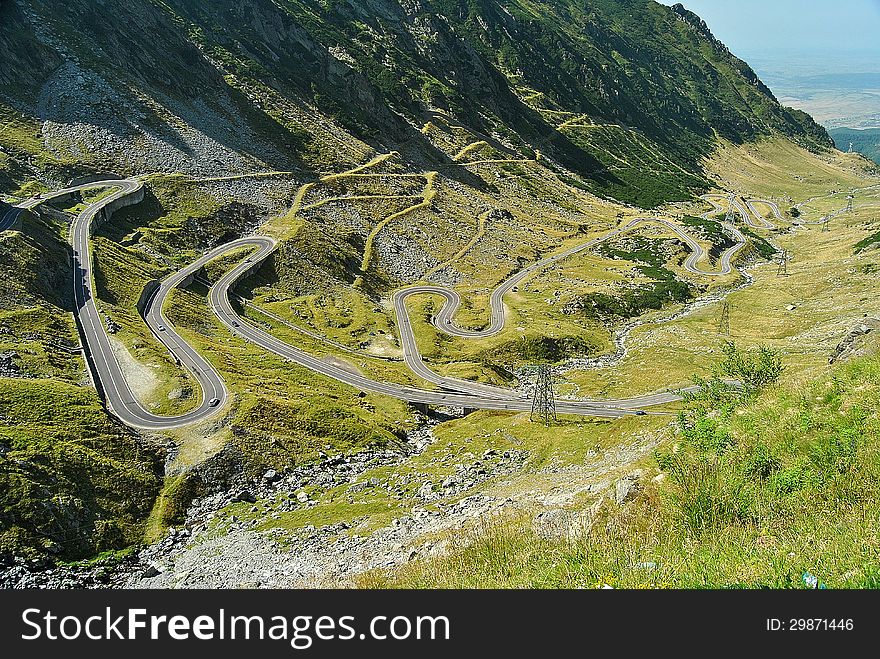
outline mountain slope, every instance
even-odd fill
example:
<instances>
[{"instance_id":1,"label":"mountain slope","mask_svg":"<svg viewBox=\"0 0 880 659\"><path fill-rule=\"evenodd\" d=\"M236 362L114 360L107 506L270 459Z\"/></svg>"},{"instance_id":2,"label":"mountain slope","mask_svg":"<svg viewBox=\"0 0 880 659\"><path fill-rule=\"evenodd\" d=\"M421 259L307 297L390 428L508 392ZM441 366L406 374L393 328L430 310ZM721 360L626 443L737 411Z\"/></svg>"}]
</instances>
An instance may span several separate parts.
<instances>
[{"instance_id":1,"label":"mountain slope","mask_svg":"<svg viewBox=\"0 0 880 659\"><path fill-rule=\"evenodd\" d=\"M97 230L93 244L100 311L119 329L113 340L135 373L155 373L156 385L138 395L151 410L190 404L175 382L186 377L144 325L135 304L152 279L164 277L220 242L258 230L279 239L279 250L237 291L284 321L272 329L305 349L381 380L423 385L403 364L388 295L399 286L423 280L455 286L470 298L462 311L463 323L484 323L482 294L524 264L614 226L647 208L693 197L720 181L710 161L720 145L786 143L799 165L783 169L813 194L861 176L829 167L792 143L829 157L830 138L804 114L781 107L747 65L732 56L693 14L646 0L398 0L250 0L0 0L0 192L22 198L88 173L146 174L147 200L118 214ZM212 455L244 456L234 465L252 475L302 464L327 451L349 451L397 442L417 418L402 402L360 393L242 345L215 321L200 283L173 295L168 316L226 377L235 398L225 419L172 437L182 448L167 468L177 475ZM632 281L632 260L601 261L591 256L516 296L517 317L499 339L460 350L421 323L419 340L433 365L446 374L507 384L513 377L499 360L529 363L528 346L561 346L554 359L610 350L613 328L583 314L560 314L569 297L595 292L616 296L652 282ZM0 321L18 323L0 346L24 355L27 376L64 382L66 388L45 387L45 409L61 408L86 386L81 358L51 349L73 331L68 300L60 298L70 254L65 239L69 218L47 209L38 218L53 234L42 242L34 221L5 236L11 251L30 260L9 260ZM152 462L127 459L135 506L114 511L76 489L87 484L52 480L57 456L33 476L28 502L54 481L86 503L77 530L114 516L126 532L76 546L78 555L131 542L145 501L156 495ZM44 417L23 430L0 415L0 432L9 450L44 454L50 447L29 445ZM15 531L3 548L38 538L41 520L22 520L20 505L0 521ZM3 409L26 407L35 387L4 379ZM75 416L65 430L76 457L95 424ZM139 441L108 424L108 445ZM88 393L94 414L110 424L93 391ZM91 454L83 472L107 475L93 464L103 456ZM41 275L31 264L59 268L57 278ZM227 262L212 264L206 275L215 278ZM418 313L429 318L433 302L425 299ZM66 319L57 327L45 323L46 316ZM63 527L53 542L76 529ZM257 323L267 319L248 307Z\"/></svg>"},{"instance_id":2,"label":"mountain slope","mask_svg":"<svg viewBox=\"0 0 880 659\"><path fill-rule=\"evenodd\" d=\"M96 166L97 154L107 150L117 169L140 172L150 166L193 171L220 165L231 171L324 167L341 142L350 150L361 140L381 150L405 149L411 159L441 162L449 158L419 130L434 109L448 112L472 131L496 136L521 156L539 150L586 181L591 190L644 205L682 198L706 183L698 164L720 136L737 143L778 132L812 148L832 146L827 134L803 113L781 107L751 69L716 40L698 17L677 5L671 9L649 0L526 2L522 0L314 2L257 0L246 4L225 0L208 3L195 0L71 2L62 5L44 0L4 2L0 49L9 65L0 80L0 96L15 108L50 124L42 132L55 156ZM650 175L663 180L654 194L638 192ZM614 167L611 155L629 161L625 167ZM64 128L79 123L78 132ZM165 158L149 157L158 150Z\"/></svg>"}]
</instances>

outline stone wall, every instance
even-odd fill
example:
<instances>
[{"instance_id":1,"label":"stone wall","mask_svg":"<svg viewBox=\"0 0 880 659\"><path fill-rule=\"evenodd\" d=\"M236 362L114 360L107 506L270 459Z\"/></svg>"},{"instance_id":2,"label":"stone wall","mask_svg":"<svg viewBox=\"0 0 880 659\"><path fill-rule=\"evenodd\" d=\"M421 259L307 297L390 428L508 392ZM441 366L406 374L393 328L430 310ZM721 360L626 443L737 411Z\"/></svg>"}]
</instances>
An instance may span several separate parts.
<instances>
[{"instance_id":1,"label":"stone wall","mask_svg":"<svg viewBox=\"0 0 880 659\"><path fill-rule=\"evenodd\" d=\"M108 172L106 173L98 173L80 177L73 179L69 182L67 187L74 187L91 183L96 182L112 180L120 180L126 178L112 172Z\"/></svg>"},{"instance_id":2,"label":"stone wall","mask_svg":"<svg viewBox=\"0 0 880 659\"><path fill-rule=\"evenodd\" d=\"M121 197L109 203L98 212L91 224L91 231L100 226L111 218L114 212L123 208L135 205L143 201L144 197L144 187L142 186L135 191L127 195Z\"/></svg>"},{"instance_id":3,"label":"stone wall","mask_svg":"<svg viewBox=\"0 0 880 659\"><path fill-rule=\"evenodd\" d=\"M150 280L145 286L141 294L136 307L142 319L145 315L147 304L159 288L161 284L159 280Z\"/></svg>"}]
</instances>

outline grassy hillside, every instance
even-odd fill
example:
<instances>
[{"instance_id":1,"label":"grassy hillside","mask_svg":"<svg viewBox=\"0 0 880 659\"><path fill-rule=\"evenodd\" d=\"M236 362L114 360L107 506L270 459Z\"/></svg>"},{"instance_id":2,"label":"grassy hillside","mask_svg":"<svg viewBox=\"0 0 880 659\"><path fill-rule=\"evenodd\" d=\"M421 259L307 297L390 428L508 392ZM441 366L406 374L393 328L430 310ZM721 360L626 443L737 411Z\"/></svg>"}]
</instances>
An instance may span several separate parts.
<instances>
[{"instance_id":1,"label":"grassy hillside","mask_svg":"<svg viewBox=\"0 0 880 659\"><path fill-rule=\"evenodd\" d=\"M637 496L622 505L606 500L593 506L582 531L568 540L537 534L529 519L504 518L486 522L467 538L452 538L452 552L446 557L412 565L395 574L373 573L361 581L367 587L518 587L717 588L806 587L803 575L814 575L827 587L880 588L880 564L877 560L877 535L880 530L880 512L876 506L880 468L880 357L855 360L818 379L783 385L774 384L778 358L771 352L730 352L717 374L752 377L756 390L732 390L716 381L706 393L689 401L678 421L675 437L657 451Z\"/></svg>"},{"instance_id":2,"label":"grassy hillside","mask_svg":"<svg viewBox=\"0 0 880 659\"><path fill-rule=\"evenodd\" d=\"M716 135L739 142L777 131L811 145L830 145L827 135L804 114L782 108L745 63L732 56L696 16L679 7L670 9L651 1L582 3L481 0L474 2L437 0L415 10L389 0L374 0L363 7L337 3L319 6L293 0L272 6L262 1L243 8L228 2L205 4L184 0L167 3L194 28L201 49L247 86L285 79L288 93L303 95L361 139L386 145L403 141L435 160L439 154L388 109L419 122L431 109L446 112L478 133L499 134L522 157L530 157L537 147L586 180L591 190L645 206L688 197L688 192L706 185L698 166L700 156L709 153ZM281 27L271 41L259 27L270 20ZM353 93L360 101L355 105L346 101Z\"/></svg>"},{"instance_id":3,"label":"grassy hillside","mask_svg":"<svg viewBox=\"0 0 880 659\"><path fill-rule=\"evenodd\" d=\"M0 555L48 555L71 559L91 556L99 552L127 547L141 538L143 522L157 494L161 476L157 450L113 420L103 408L95 391L89 385L81 355L70 350L79 344L71 310L70 249L63 238L65 227L48 216L24 213L20 231L3 232L0 241L0 353L11 356L17 378L0 378Z\"/></svg>"},{"instance_id":4,"label":"grassy hillside","mask_svg":"<svg viewBox=\"0 0 880 659\"><path fill-rule=\"evenodd\" d=\"M109 418L93 390L50 380L12 380L0 378L0 548L0 556L13 555L39 556L45 553L63 559L88 558L100 552L125 548L141 539L145 520L158 493L161 480L161 463L152 449L145 449L133 433Z\"/></svg>"},{"instance_id":5,"label":"grassy hillside","mask_svg":"<svg viewBox=\"0 0 880 659\"><path fill-rule=\"evenodd\" d=\"M143 324L135 306L145 286L227 240L257 232L278 238L279 250L237 291L254 302L243 313L305 351L378 379L425 387L402 363L390 294L402 285L422 281L454 286L465 300L458 321L476 328L486 323L489 289L525 265L606 232L652 208L671 218L705 211L694 195L712 188L771 196L784 207L817 196L802 213L809 220L834 208L828 189L867 185L863 164L832 151L827 134L805 115L781 106L748 66L719 43L695 15L646 0L450 0L349 2L196 0L18 0L0 5L0 192L19 197L58 187L76 174L114 169L123 175L145 174L146 198L97 229L93 241L95 292L100 311L120 326L112 342L143 404L160 414L190 409L200 392ZM122 429L101 408L87 381L70 312L70 254L63 215L25 216L21 229L0 235L0 353L11 351L22 378L0 380L0 459L8 488L0 510L1 550L79 556L136 542L162 481L141 437ZM416 421L412 408L399 401L359 392L270 355L230 333L212 315L203 280L171 295L166 317L223 375L233 396L223 419L166 434L177 449L146 533L152 540L177 521L196 490L187 471L230 445L248 476L304 464L322 455L395 446ZM684 246L662 228L646 227L601 251L583 253L527 280L507 297L509 323L496 337L479 341L452 340L425 322L437 306L429 295L411 301L418 343L433 369L454 376L511 384L519 367L607 353L623 319L667 313L700 294L736 286L737 275L710 281L684 272ZM755 298L739 292L731 323L749 345L801 288L812 292L796 329L786 325L773 338L775 348L802 350L796 367L814 366L825 345L808 331L821 325L822 342L834 333L828 310L852 315L874 285L869 272L830 278L830 269L869 268L869 249L854 256L872 220L864 208L838 222L836 234L756 232L753 240L771 257L770 239L799 246L811 270L768 285L769 266L758 267ZM479 413L438 428L439 445L409 467L440 483L452 465L428 462L471 450L502 448L508 432L521 436L530 456L518 483L544 479L556 460L585 460L588 445L610 450L663 424L658 416L607 423L571 419L553 436L519 416ZM619 367L571 372L562 384L566 394L611 395L678 385L706 365L717 340L714 304L658 337L648 325ZM345 514L380 512L372 525L418 503L414 478L394 476L407 495L391 503L377 491ZM715 255L727 238L710 223L701 223L700 240ZM331 491L314 512L315 519L333 518L344 493ZM212 282L233 263L228 258L199 273ZM821 304L841 289L846 304ZM312 512L301 511L293 522L306 525Z\"/></svg>"}]
</instances>

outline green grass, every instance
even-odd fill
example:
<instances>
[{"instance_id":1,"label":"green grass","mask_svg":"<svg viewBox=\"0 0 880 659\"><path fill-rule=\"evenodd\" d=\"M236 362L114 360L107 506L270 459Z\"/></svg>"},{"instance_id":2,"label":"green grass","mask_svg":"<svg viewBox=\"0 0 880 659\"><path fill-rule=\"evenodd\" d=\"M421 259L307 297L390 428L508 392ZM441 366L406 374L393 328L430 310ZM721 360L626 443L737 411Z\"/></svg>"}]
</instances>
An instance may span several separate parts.
<instances>
[{"instance_id":1,"label":"green grass","mask_svg":"<svg viewBox=\"0 0 880 659\"><path fill-rule=\"evenodd\" d=\"M767 240L748 227L741 227L740 229L743 233L750 238L751 243L761 258L768 260L773 258L777 252L776 248Z\"/></svg>"},{"instance_id":2,"label":"green grass","mask_svg":"<svg viewBox=\"0 0 880 659\"><path fill-rule=\"evenodd\" d=\"M685 215L680 218L680 222L687 227L694 229L704 238L711 241L714 245L723 245L730 242L730 238L725 233L721 223L716 221L688 215Z\"/></svg>"},{"instance_id":3,"label":"green grass","mask_svg":"<svg viewBox=\"0 0 880 659\"><path fill-rule=\"evenodd\" d=\"M15 351L21 372L36 379L0 379L0 528L0 554L51 555L71 560L125 547L140 540L144 520L159 487L158 466L154 452L140 448L137 438L106 415L94 390L82 384L86 376L82 356L56 347L79 345L70 309L71 276L68 250L61 225L26 212L22 221L22 232L6 232L0 240L0 300L0 352Z\"/></svg>"},{"instance_id":4,"label":"green grass","mask_svg":"<svg viewBox=\"0 0 880 659\"><path fill-rule=\"evenodd\" d=\"M68 251L60 225L26 212L21 219L21 232L9 231L0 236L0 346L0 352L12 351L19 355L17 362L24 373L39 377L55 378L76 383L84 377L84 367L81 357L58 348L57 345L77 346L79 341L69 309L72 290Z\"/></svg>"},{"instance_id":5,"label":"green grass","mask_svg":"<svg viewBox=\"0 0 880 659\"><path fill-rule=\"evenodd\" d=\"M558 337L536 336L528 336L524 335L518 340L514 340L501 344L478 355L478 359L487 365L506 364L518 365L544 363L556 363L570 357L588 356L596 353L604 347L602 343L592 341L591 337L582 335Z\"/></svg>"},{"instance_id":6,"label":"green grass","mask_svg":"<svg viewBox=\"0 0 880 659\"><path fill-rule=\"evenodd\" d=\"M135 436L107 416L93 390L49 380L0 380L0 446L4 448L0 455L0 553L23 553L31 556L46 552L68 559L84 558L106 550L121 549L140 540L145 519L159 488L159 464L154 453L141 448Z\"/></svg>"},{"instance_id":7,"label":"green grass","mask_svg":"<svg viewBox=\"0 0 880 659\"><path fill-rule=\"evenodd\" d=\"M876 245L880 244L880 231L861 240L855 244L854 249L856 254L860 253L869 249Z\"/></svg>"},{"instance_id":8,"label":"green grass","mask_svg":"<svg viewBox=\"0 0 880 659\"><path fill-rule=\"evenodd\" d=\"M405 403L372 394L361 397L355 389L320 376L232 336L209 311L204 297L197 290L175 290L169 301L167 314L186 340L213 363L236 396L229 420L231 439L248 458L247 468L259 475L268 467L279 469L313 460L328 443L334 452L381 446L395 441L407 425L409 414Z\"/></svg>"},{"instance_id":9,"label":"green grass","mask_svg":"<svg viewBox=\"0 0 880 659\"><path fill-rule=\"evenodd\" d=\"M574 125L564 129L564 134L574 144L595 158L607 168L606 176L598 176L588 180L588 187L596 194L613 198L645 208L652 208L668 202L689 200L697 192L706 188L709 183L699 171L687 171L664 154L665 147L621 126L582 127Z\"/></svg>"},{"instance_id":10,"label":"green grass","mask_svg":"<svg viewBox=\"0 0 880 659\"><path fill-rule=\"evenodd\" d=\"M156 498L155 503L144 525L144 542L151 543L161 540L169 526L182 525L186 519L186 512L195 497L203 492L203 483L191 473L184 473L169 476L164 479L161 490Z\"/></svg>"},{"instance_id":11,"label":"green grass","mask_svg":"<svg viewBox=\"0 0 880 659\"><path fill-rule=\"evenodd\" d=\"M185 370L176 365L170 353L152 334L137 310L137 303L148 283L163 278L168 271L157 266L141 253L99 236L92 243L94 280L99 309L123 328L113 335L121 365L135 385L133 389L143 404L156 414L172 415L189 411L199 401L201 396L198 384ZM123 350L131 356L125 357Z\"/></svg>"},{"instance_id":12,"label":"green grass","mask_svg":"<svg viewBox=\"0 0 880 659\"><path fill-rule=\"evenodd\" d=\"M691 402L674 441L668 443L651 473L663 468L668 477L661 483L649 482L635 500L623 506L603 503L593 529L569 541L538 536L526 518L510 517L484 522L469 535L451 538L451 552L446 557L412 564L395 573L372 572L361 580L362 587L600 587L605 584L620 588L800 588L805 571L815 575L829 587L877 587L880 564L877 554L880 513L875 503L880 492L880 425L876 413L880 400L880 357L856 360L804 385L770 385L754 399L737 392L720 392Z\"/></svg>"},{"instance_id":13,"label":"green grass","mask_svg":"<svg viewBox=\"0 0 880 659\"><path fill-rule=\"evenodd\" d=\"M47 189L43 184L33 179L32 166L51 173L55 178L66 179L71 178L81 171L81 163L76 161L80 159L89 160L94 156L86 155L76 159L63 154L69 145L57 143L48 148L43 139L41 123L38 118L25 115L4 103L0 103L0 143L5 153L0 154L0 192L9 193L21 197L27 197Z\"/></svg>"},{"instance_id":14,"label":"green grass","mask_svg":"<svg viewBox=\"0 0 880 659\"><path fill-rule=\"evenodd\" d=\"M636 268L647 280L648 284L616 294L610 294L602 292L590 293L577 299L576 306L584 314L592 319L605 321L627 319L639 316L649 310L659 310L669 304L686 302L694 296L694 288L690 283L680 280L675 273L666 267L666 258L662 256L660 243L638 235L629 238L634 247L623 249L604 242L597 251L608 257L637 263Z\"/></svg>"},{"instance_id":15,"label":"green grass","mask_svg":"<svg viewBox=\"0 0 880 659\"><path fill-rule=\"evenodd\" d=\"M836 153L813 154L794 144L781 138L771 138L740 146L724 143L706 162L707 167L714 175L719 190L748 190L750 194L766 199L782 199L781 210L788 207L787 199L798 202L814 197L828 194L830 190L843 190L868 184L863 160ZM801 208L802 213L808 221L818 220L820 211L811 204ZM844 204L846 200L838 199L838 208Z\"/></svg>"},{"instance_id":16,"label":"green grass","mask_svg":"<svg viewBox=\"0 0 880 659\"><path fill-rule=\"evenodd\" d=\"M240 521L260 520L253 528L257 531L271 529L283 529L289 531L296 531L310 525L317 528L344 522L350 525L358 524L358 532L374 529L388 523L405 511L403 504L383 501L356 502L323 500L320 506L313 508L302 508L293 511L277 513L278 518L271 518L266 514L273 511L275 502L270 503L268 507L264 504L258 507L258 512L252 512L252 504L238 503L226 507L215 522L215 531L220 533L234 515Z\"/></svg>"},{"instance_id":17,"label":"green grass","mask_svg":"<svg viewBox=\"0 0 880 659\"><path fill-rule=\"evenodd\" d=\"M69 250L63 232L65 228L51 220L45 220L29 212L21 214L21 231L4 232L0 237L0 273L4 274L0 282L0 309L14 310L20 306L42 303L58 307L64 307L72 296L72 286L68 285L71 276L68 261Z\"/></svg>"}]
</instances>

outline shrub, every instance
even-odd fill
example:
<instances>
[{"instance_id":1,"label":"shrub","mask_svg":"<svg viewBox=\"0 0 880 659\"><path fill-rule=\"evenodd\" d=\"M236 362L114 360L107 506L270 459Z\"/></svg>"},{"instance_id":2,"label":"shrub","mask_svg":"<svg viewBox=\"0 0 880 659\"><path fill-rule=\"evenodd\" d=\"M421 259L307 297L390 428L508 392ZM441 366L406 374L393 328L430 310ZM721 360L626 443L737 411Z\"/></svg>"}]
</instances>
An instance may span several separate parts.
<instances>
[{"instance_id":1,"label":"shrub","mask_svg":"<svg viewBox=\"0 0 880 659\"><path fill-rule=\"evenodd\" d=\"M855 252L857 254L868 249L873 246L880 245L880 231L860 241L854 246Z\"/></svg>"},{"instance_id":2,"label":"shrub","mask_svg":"<svg viewBox=\"0 0 880 659\"><path fill-rule=\"evenodd\" d=\"M477 359L486 366L495 366L498 362L507 363L556 363L574 355L589 355L594 354L601 348L592 337L580 336L569 336L557 338L544 336L523 336L518 339L506 342L489 350L481 352Z\"/></svg>"},{"instance_id":3,"label":"shrub","mask_svg":"<svg viewBox=\"0 0 880 659\"><path fill-rule=\"evenodd\" d=\"M773 474L769 480L769 486L772 493L778 496L783 496L791 494L799 490L806 485L809 479L808 469L805 465L797 464L780 470Z\"/></svg>"},{"instance_id":4,"label":"shrub","mask_svg":"<svg viewBox=\"0 0 880 659\"><path fill-rule=\"evenodd\" d=\"M768 446L761 440L746 453L743 463L743 472L746 477L752 478L757 477L763 480L771 476L774 472L780 468L781 464L778 458Z\"/></svg>"},{"instance_id":5,"label":"shrub","mask_svg":"<svg viewBox=\"0 0 880 659\"><path fill-rule=\"evenodd\" d=\"M721 347L725 359L714 369L716 377L727 377L735 379L741 383L748 393L752 393L766 386L777 382L784 369L780 354L775 350L766 346L760 346L744 352L738 349L734 342L728 341Z\"/></svg>"}]
</instances>

